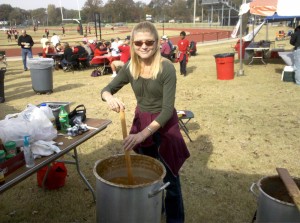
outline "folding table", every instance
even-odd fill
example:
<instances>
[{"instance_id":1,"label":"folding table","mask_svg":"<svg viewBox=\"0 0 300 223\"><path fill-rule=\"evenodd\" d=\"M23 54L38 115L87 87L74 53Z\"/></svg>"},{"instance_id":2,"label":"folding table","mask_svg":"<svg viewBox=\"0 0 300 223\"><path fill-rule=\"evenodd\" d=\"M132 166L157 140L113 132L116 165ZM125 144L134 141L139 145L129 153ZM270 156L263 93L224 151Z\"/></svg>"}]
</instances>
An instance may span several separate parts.
<instances>
[{"instance_id":1,"label":"folding table","mask_svg":"<svg viewBox=\"0 0 300 223\"><path fill-rule=\"evenodd\" d=\"M18 183L24 180L31 175L35 173L40 169L45 166L50 165L53 161L57 160L66 154L73 150L73 156L74 160L70 161L60 161L69 164L75 164L78 173L84 182L91 192L94 200L96 199L95 192L94 190L80 169L79 162L79 156L77 152L77 147L106 128L111 122L110 120L102 119L94 119L88 118L85 122L90 128L90 130L80 135L73 137L67 138L64 136L59 135L54 141L59 142L63 142L63 145L58 147L61 149L61 152L45 157L35 160L35 166L31 168L28 168L24 165L19 168L5 177L5 184L0 186L0 194L7 190Z\"/></svg>"}]
</instances>

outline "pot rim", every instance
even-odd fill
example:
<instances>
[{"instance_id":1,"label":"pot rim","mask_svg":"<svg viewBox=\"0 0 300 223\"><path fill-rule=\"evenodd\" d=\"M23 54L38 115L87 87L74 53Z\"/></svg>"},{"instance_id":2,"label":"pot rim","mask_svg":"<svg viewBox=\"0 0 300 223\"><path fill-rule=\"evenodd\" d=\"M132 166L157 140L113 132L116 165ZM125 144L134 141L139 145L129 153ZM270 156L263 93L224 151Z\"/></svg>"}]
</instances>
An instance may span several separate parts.
<instances>
[{"instance_id":1,"label":"pot rim","mask_svg":"<svg viewBox=\"0 0 300 223\"><path fill-rule=\"evenodd\" d=\"M259 189L260 193L261 192L267 197L272 200L277 202L281 204L286 204L284 205L293 206L294 208L295 204L280 200L273 197L269 195L264 191L263 190L261 187L262 183L261 182L266 179L269 178L281 178L277 175L273 175L271 176L266 176L260 179L256 184ZM294 179L298 179L300 178L292 177Z\"/></svg>"},{"instance_id":2,"label":"pot rim","mask_svg":"<svg viewBox=\"0 0 300 223\"><path fill-rule=\"evenodd\" d=\"M150 186L158 183L162 181L166 174L166 170L163 164L158 160L149 156L137 154L130 154L131 157L134 156L146 157L147 159L150 158L158 165L162 167L163 172L157 179L147 183L134 185L131 185L117 184L110 181L106 180L100 176L99 175L96 170L99 163L103 162L105 160L109 159L113 157L125 157L125 155L123 154L117 154L119 155L115 155L96 161L93 170L93 172L96 178L102 182L111 186L119 188L134 189L138 188L142 188Z\"/></svg>"}]
</instances>

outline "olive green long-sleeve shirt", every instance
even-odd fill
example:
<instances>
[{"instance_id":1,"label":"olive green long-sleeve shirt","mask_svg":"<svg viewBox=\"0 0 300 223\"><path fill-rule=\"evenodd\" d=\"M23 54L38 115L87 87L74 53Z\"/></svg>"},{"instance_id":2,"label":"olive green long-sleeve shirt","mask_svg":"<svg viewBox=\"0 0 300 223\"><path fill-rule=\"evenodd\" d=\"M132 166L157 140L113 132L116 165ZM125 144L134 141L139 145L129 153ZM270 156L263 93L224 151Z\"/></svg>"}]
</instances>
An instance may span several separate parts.
<instances>
[{"instance_id":1,"label":"olive green long-sleeve shirt","mask_svg":"<svg viewBox=\"0 0 300 223\"><path fill-rule=\"evenodd\" d=\"M121 69L116 77L101 91L101 96L104 91L107 91L113 94L117 93L124 85L130 83L135 95L137 101L137 105L142 112L160 113L155 120L163 127L168 121L172 116L174 109L176 86L176 71L173 65L170 61L164 60L162 62L162 71L158 75L155 80L151 79L147 79L140 77L136 80L134 80L131 74L127 62Z\"/></svg>"}]
</instances>

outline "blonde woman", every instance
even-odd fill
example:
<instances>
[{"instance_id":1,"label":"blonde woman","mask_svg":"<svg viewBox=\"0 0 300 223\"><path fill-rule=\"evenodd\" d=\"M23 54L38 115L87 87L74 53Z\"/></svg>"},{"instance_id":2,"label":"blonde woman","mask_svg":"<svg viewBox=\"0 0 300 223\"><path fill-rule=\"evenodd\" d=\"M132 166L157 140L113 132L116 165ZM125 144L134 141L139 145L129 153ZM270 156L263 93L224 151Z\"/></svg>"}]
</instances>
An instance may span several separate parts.
<instances>
[{"instance_id":1,"label":"blonde woman","mask_svg":"<svg viewBox=\"0 0 300 223\"><path fill-rule=\"evenodd\" d=\"M177 113L174 107L176 88L176 70L171 62L160 55L160 46L158 32L152 23L148 22L141 22L132 29L130 46L131 50L131 60L123 66L116 77L102 90L101 95L102 99L107 102L110 109L117 112L125 108L125 104L113 95L125 85L130 83L137 101L137 105L133 122L129 136L124 139L123 146L125 150L129 150L134 149L135 152L153 157L160 160L166 167L167 173L164 182L170 182L166 192L165 202L166 218L168 223L175 222L184 222L184 210L179 177L179 171L183 163L190 155L179 129Z\"/></svg>"}]
</instances>

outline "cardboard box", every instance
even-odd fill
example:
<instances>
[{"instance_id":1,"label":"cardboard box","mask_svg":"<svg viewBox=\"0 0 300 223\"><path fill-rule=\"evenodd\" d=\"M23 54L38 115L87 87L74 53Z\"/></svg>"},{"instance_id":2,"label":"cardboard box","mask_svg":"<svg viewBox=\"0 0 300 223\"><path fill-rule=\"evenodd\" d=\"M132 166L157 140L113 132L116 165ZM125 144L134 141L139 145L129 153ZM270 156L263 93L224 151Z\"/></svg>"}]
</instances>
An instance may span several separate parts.
<instances>
[{"instance_id":1,"label":"cardboard box","mask_svg":"<svg viewBox=\"0 0 300 223\"><path fill-rule=\"evenodd\" d=\"M24 151L20 152L14 157L7 160L3 163L0 163L0 168L4 170L5 177L6 176L8 175L25 164Z\"/></svg>"}]
</instances>

